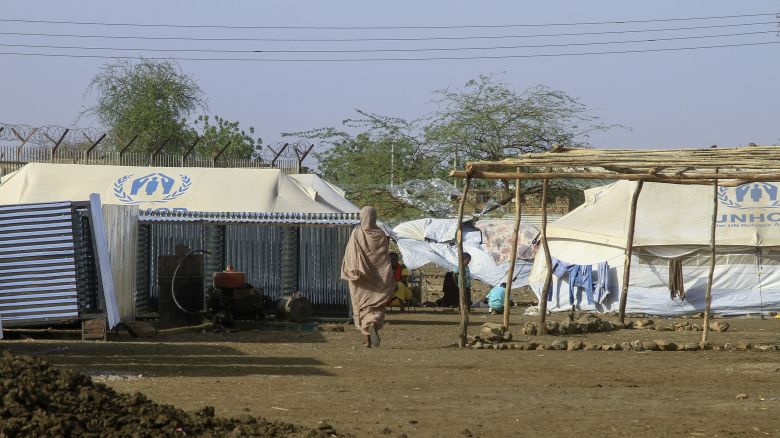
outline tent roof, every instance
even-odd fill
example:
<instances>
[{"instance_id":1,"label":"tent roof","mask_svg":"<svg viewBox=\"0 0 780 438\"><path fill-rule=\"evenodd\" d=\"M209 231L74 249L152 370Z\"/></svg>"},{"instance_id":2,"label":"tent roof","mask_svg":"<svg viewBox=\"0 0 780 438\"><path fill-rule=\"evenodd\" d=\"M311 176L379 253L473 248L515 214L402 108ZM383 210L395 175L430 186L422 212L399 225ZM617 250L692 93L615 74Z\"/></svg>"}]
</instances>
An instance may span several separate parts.
<instances>
[{"instance_id":1,"label":"tent roof","mask_svg":"<svg viewBox=\"0 0 780 438\"><path fill-rule=\"evenodd\" d=\"M645 183L638 199L634 240L634 246L675 246L690 245L709 246L713 207L712 188L705 186ZM780 183L750 183L736 188L718 187L717 245L762 246L780 246ZM637 183L630 181L618 181L607 186L586 190L586 202L579 207L548 226L548 239L563 239L598 243L622 248L626 246L629 223L631 198Z\"/></svg>"},{"instance_id":2,"label":"tent roof","mask_svg":"<svg viewBox=\"0 0 780 438\"><path fill-rule=\"evenodd\" d=\"M175 211L273 213L357 213L359 209L343 197L343 192L315 175L287 175L278 169L143 167L32 163L0 179L0 205L37 203L67 200L87 200L91 193L99 193L104 204L137 205L143 210L160 211Z\"/></svg>"}]
</instances>

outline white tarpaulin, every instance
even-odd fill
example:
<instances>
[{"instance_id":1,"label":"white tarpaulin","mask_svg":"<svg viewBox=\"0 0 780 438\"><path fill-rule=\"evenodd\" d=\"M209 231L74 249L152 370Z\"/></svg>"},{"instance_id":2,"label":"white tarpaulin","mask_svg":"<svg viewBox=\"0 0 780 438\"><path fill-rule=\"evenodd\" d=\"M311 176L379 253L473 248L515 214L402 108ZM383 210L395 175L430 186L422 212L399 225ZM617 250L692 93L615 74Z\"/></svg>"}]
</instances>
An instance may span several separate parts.
<instances>
[{"instance_id":1,"label":"white tarpaulin","mask_svg":"<svg viewBox=\"0 0 780 438\"><path fill-rule=\"evenodd\" d=\"M712 215L712 187L645 183L638 200L634 244L626 312L671 315L703 311L709 265L709 244ZM731 314L777 310L780 306L780 201L777 183L753 183L733 188L719 187L716 236L717 254L713 288L712 309L714 313ZM621 286L630 209L630 201L636 182L619 181L607 186L586 190L586 203L547 227L551 256L566 262L596 267L599 262L608 261L611 293L603 305L588 305L581 289L576 289L576 305L584 310L617 311ZM669 258L681 257L686 296L684 301L670 296L668 266ZM570 309L568 278L560 279L554 276L551 311ZM544 255L542 251L537 254L529 282L539 297L546 270Z\"/></svg>"},{"instance_id":2,"label":"white tarpaulin","mask_svg":"<svg viewBox=\"0 0 780 438\"><path fill-rule=\"evenodd\" d=\"M32 163L0 179L0 205L38 203L65 200L87 200L91 193L99 193L104 204L137 205L143 211L254 212L271 213L357 213L359 209L343 197L343 192L314 175L287 175L277 169L199 168L143 167Z\"/></svg>"},{"instance_id":3,"label":"white tarpaulin","mask_svg":"<svg viewBox=\"0 0 780 438\"><path fill-rule=\"evenodd\" d=\"M454 243L455 230L457 229L457 221L452 219L421 219L400 224L393 230L398 238L397 243L404 263L410 270L432 263L445 269L454 270L458 263L457 254L457 247ZM497 263L495 252L482 241L482 233L477 222L475 227L464 226L464 251L472 255L472 260L469 266L471 276L491 286L499 284L506 281L509 265L508 261ZM527 284L527 279L531 266L531 261L518 259L515 266L513 286L519 287Z\"/></svg>"}]
</instances>

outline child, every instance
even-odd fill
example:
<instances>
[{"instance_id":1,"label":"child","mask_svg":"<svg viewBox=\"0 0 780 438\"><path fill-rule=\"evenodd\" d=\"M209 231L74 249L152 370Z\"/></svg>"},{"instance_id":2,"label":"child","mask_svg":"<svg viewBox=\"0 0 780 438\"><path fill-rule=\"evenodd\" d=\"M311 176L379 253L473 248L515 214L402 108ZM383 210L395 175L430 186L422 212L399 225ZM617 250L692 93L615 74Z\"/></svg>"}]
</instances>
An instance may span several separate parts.
<instances>
[{"instance_id":1,"label":"child","mask_svg":"<svg viewBox=\"0 0 780 438\"><path fill-rule=\"evenodd\" d=\"M506 290L506 283L501 283L500 285L492 288L487 295L486 298L489 308L489 314L499 314L503 313L504 309L504 302Z\"/></svg>"}]
</instances>

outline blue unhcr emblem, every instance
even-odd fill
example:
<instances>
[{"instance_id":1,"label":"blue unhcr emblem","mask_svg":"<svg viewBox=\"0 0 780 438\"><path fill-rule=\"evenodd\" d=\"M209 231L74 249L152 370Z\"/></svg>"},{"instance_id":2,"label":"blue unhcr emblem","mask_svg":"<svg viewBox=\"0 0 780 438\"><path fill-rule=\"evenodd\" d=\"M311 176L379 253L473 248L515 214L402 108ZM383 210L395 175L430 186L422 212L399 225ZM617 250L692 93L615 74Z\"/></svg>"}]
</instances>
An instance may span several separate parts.
<instances>
[{"instance_id":1,"label":"blue unhcr emblem","mask_svg":"<svg viewBox=\"0 0 780 438\"><path fill-rule=\"evenodd\" d=\"M748 183L737 187L732 191L725 187L719 187L718 194L719 201L726 206L737 209L766 208L773 208L780 207L780 201L778 198L778 187L770 183Z\"/></svg>"},{"instance_id":2,"label":"blue unhcr emblem","mask_svg":"<svg viewBox=\"0 0 780 438\"><path fill-rule=\"evenodd\" d=\"M114 185L114 193L117 199L125 204L134 205L145 203L158 204L174 200L187 192L191 185L191 179L187 176L183 174L179 175L180 183L176 189L176 179L169 176L163 173L157 172L136 178L131 180L132 174L123 176L116 181ZM129 193L127 192L126 187L129 180Z\"/></svg>"}]
</instances>

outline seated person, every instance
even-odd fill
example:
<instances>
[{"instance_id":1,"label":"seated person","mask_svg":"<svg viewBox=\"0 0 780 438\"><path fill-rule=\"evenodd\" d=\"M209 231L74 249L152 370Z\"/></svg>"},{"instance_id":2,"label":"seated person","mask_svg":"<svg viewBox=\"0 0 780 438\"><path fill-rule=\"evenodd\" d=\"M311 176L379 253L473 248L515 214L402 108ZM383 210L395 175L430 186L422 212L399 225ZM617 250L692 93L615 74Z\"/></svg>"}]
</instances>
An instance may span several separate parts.
<instances>
[{"instance_id":1,"label":"seated person","mask_svg":"<svg viewBox=\"0 0 780 438\"><path fill-rule=\"evenodd\" d=\"M399 305L402 312L406 304L412 300L412 292L408 285L408 270L405 265L399 262L399 258L398 254L394 252L390 252L389 255L394 279L396 283L395 295L386 303L389 306Z\"/></svg>"},{"instance_id":2,"label":"seated person","mask_svg":"<svg viewBox=\"0 0 780 438\"><path fill-rule=\"evenodd\" d=\"M503 313L504 309L504 302L506 290L506 283L501 283L501 284L492 288L487 295L486 298L488 305L490 314L496 314Z\"/></svg>"}]
</instances>

